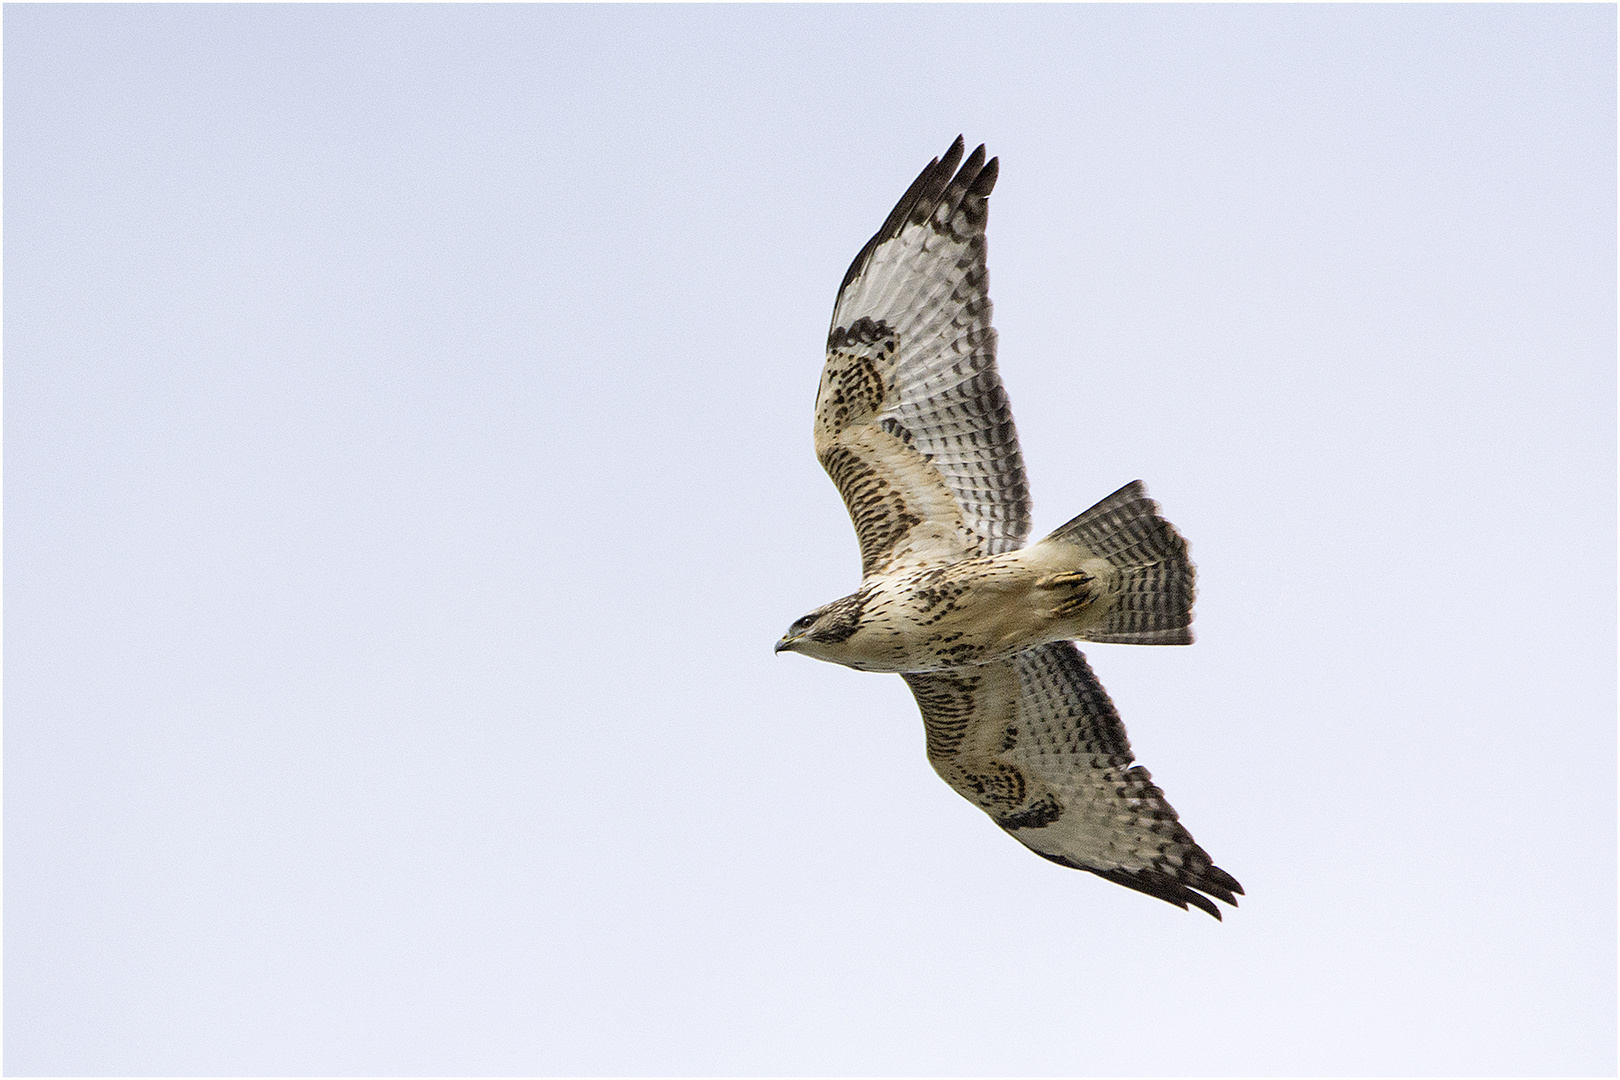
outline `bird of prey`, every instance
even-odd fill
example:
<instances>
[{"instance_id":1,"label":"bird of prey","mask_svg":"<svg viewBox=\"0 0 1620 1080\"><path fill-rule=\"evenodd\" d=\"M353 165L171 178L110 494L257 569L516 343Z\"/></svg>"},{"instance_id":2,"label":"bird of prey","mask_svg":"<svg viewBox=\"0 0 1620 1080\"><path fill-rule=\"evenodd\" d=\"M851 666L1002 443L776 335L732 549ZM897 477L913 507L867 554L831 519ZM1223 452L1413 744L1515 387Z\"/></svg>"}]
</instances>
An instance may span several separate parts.
<instances>
[{"instance_id":1,"label":"bird of prey","mask_svg":"<svg viewBox=\"0 0 1620 1080\"><path fill-rule=\"evenodd\" d=\"M923 170L846 272L835 305L814 417L814 446L852 517L863 567L860 589L796 620L775 647L866 671L900 673L923 714L928 760L946 782L1036 854L1186 908L1191 904L1220 919L1212 897L1233 905L1243 888L1199 847L1132 753L1120 717L1074 642L1190 644L1195 573L1184 542L1137 480L1028 547L1031 503L1009 403L998 373L986 268L987 201L998 176L998 159L986 160L982 144L964 161L961 137Z\"/></svg>"}]
</instances>

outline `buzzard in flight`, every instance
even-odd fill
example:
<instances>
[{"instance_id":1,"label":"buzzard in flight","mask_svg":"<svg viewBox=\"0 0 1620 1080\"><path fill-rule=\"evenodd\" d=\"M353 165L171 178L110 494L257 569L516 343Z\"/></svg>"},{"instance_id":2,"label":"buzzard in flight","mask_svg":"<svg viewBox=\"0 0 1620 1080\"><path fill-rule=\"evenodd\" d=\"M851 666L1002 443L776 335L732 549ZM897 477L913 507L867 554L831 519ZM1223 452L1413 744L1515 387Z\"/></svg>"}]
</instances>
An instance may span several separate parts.
<instances>
[{"instance_id":1,"label":"buzzard in flight","mask_svg":"<svg viewBox=\"0 0 1620 1080\"><path fill-rule=\"evenodd\" d=\"M1073 641L1188 645L1195 581L1185 542L1134 481L1029 547L1030 497L1008 400L997 371L985 257L987 204L999 167L979 146L964 162L960 136L945 155L926 166L852 264L838 292L815 411L814 448L853 518L862 560L861 588L796 620L775 647L869 671L901 673L922 711L929 760L940 776L1021 843L1046 858L1187 908L1190 903L1220 919L1213 897L1234 906L1242 887L1198 846L1132 753L1119 715Z\"/></svg>"}]
</instances>

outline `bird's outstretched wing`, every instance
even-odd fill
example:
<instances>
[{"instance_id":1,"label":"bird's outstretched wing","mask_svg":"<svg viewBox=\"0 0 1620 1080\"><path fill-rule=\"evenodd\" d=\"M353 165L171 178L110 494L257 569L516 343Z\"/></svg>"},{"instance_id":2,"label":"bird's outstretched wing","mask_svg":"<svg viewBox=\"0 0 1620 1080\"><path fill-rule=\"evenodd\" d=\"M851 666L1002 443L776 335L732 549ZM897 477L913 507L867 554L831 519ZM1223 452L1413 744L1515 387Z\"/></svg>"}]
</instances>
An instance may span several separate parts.
<instances>
[{"instance_id":1,"label":"bird's outstretched wing","mask_svg":"<svg viewBox=\"0 0 1620 1080\"><path fill-rule=\"evenodd\" d=\"M853 520L861 550L863 577L1022 547L1030 528L1028 488L1008 402L997 371L985 257L986 200L997 178L997 159L986 162L982 145L960 166L964 145L960 136L945 155L924 169L850 267L836 301L816 408L815 441L817 456L839 489Z\"/></svg>"},{"instance_id":2,"label":"bird's outstretched wing","mask_svg":"<svg viewBox=\"0 0 1620 1080\"><path fill-rule=\"evenodd\" d=\"M929 760L944 780L1037 854L1186 908L1190 904L1221 918L1211 896L1235 906L1241 885L1216 866L1192 838L1145 769L1135 765L1123 725L1107 695L1072 642L1059 642L1031 649L1002 662L936 673L904 675L923 713Z\"/></svg>"}]
</instances>

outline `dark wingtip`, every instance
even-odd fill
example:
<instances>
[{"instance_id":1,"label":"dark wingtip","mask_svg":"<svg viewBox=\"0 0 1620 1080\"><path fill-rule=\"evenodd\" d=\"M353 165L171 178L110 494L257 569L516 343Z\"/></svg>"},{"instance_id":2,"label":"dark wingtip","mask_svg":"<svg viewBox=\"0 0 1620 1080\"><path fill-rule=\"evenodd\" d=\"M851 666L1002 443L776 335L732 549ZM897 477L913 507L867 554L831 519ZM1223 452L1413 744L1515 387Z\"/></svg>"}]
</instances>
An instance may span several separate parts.
<instances>
[{"instance_id":1,"label":"dark wingtip","mask_svg":"<svg viewBox=\"0 0 1620 1080\"><path fill-rule=\"evenodd\" d=\"M1103 870L1083 866L1061 857L1045 856L1055 862L1087 871L1104 879L1162 900L1188 911L1189 903L1220 921L1224 921L1220 911L1211 899L1198 890L1202 890L1233 906L1237 906L1236 899L1212 880L1207 883L1179 880L1164 872L1147 871ZM1222 873L1223 878L1230 878Z\"/></svg>"},{"instance_id":2,"label":"dark wingtip","mask_svg":"<svg viewBox=\"0 0 1620 1080\"><path fill-rule=\"evenodd\" d=\"M938 191L942 191L956 172L964 151L965 144L963 138L959 135L941 158L937 159L937 164L934 170L935 182L930 185L933 197L937 198Z\"/></svg>"},{"instance_id":3,"label":"dark wingtip","mask_svg":"<svg viewBox=\"0 0 1620 1080\"><path fill-rule=\"evenodd\" d=\"M979 144L963 164L957 176L966 183L971 178L975 178L984 166L986 149L984 144Z\"/></svg>"},{"instance_id":4,"label":"dark wingtip","mask_svg":"<svg viewBox=\"0 0 1620 1080\"><path fill-rule=\"evenodd\" d=\"M975 196L984 197L989 195L993 189L999 174L999 158L991 158L984 166L971 186L970 193Z\"/></svg>"},{"instance_id":5,"label":"dark wingtip","mask_svg":"<svg viewBox=\"0 0 1620 1080\"><path fill-rule=\"evenodd\" d=\"M957 142L947 153L944 165L938 157L933 159L919 173L893 208L884 223L862 248L850 265L839 287L840 294L860 272L877 246L900 230L918 202L928 198L928 192L937 185L941 189L948 178L954 168L955 160L952 155L960 156L960 145L962 141L959 136Z\"/></svg>"},{"instance_id":6,"label":"dark wingtip","mask_svg":"<svg viewBox=\"0 0 1620 1080\"><path fill-rule=\"evenodd\" d=\"M1237 895L1244 895L1244 891L1241 885L1229 874L1217 867L1211 866L1204 874L1210 881ZM1235 901L1228 901L1233 903L1235 907Z\"/></svg>"},{"instance_id":7,"label":"dark wingtip","mask_svg":"<svg viewBox=\"0 0 1620 1080\"><path fill-rule=\"evenodd\" d=\"M950 190L958 201L965 192L981 197L988 195L997 175L997 162L993 159L987 164L982 163L985 149L982 143L958 172L965 148L965 139L959 134L942 157L933 159L919 174L893 209L885 222L860 251L850 265L839 287L839 294L861 273L877 246L900 232L909 220L919 223L928 219L943 196Z\"/></svg>"}]
</instances>

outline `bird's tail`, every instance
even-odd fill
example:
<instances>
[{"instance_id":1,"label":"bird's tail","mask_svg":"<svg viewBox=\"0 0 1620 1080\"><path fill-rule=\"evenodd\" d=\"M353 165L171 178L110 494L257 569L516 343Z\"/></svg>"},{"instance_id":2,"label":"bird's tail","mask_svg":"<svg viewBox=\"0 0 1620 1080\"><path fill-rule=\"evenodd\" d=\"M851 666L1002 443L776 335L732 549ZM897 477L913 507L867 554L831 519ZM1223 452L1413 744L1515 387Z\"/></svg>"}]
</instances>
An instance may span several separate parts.
<instances>
[{"instance_id":1,"label":"bird's tail","mask_svg":"<svg viewBox=\"0 0 1620 1080\"><path fill-rule=\"evenodd\" d=\"M1193 637L1190 627L1195 590L1194 566L1187 556L1187 543L1171 524L1159 517L1157 504L1147 496L1142 482L1134 480L1053 532L1041 542L1079 547L1107 562L1115 572L1100 584L1109 614L1081 634L1083 640L1113 643L1150 644L1191 644Z\"/></svg>"}]
</instances>

